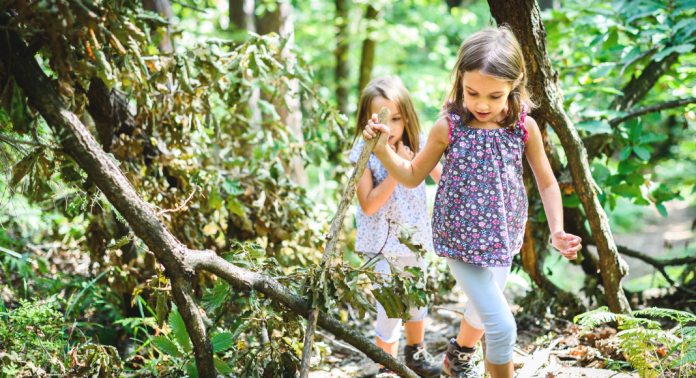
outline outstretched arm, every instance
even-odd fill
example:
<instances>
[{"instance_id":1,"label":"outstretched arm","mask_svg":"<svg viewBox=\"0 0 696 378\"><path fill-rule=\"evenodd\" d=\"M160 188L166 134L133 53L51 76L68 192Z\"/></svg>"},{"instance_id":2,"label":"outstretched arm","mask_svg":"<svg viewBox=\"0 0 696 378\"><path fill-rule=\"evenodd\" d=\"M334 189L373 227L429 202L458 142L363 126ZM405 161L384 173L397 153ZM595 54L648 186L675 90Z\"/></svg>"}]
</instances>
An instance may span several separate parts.
<instances>
[{"instance_id":1,"label":"outstretched arm","mask_svg":"<svg viewBox=\"0 0 696 378\"><path fill-rule=\"evenodd\" d=\"M525 122L525 126L529 134L525 149L527 159L535 176L542 200L552 235L552 244L565 257L569 259L573 259L577 258L577 253L582 247L580 237L570 234L566 234L563 230L563 210L562 199L560 189L544 150L542 137L538 126L535 120L527 115Z\"/></svg>"},{"instance_id":2,"label":"outstretched arm","mask_svg":"<svg viewBox=\"0 0 696 378\"><path fill-rule=\"evenodd\" d=\"M366 168L357 187L357 195L360 206L364 213L369 216L375 213L387 202L394 190L397 184L396 180L389 174L380 184L375 187L372 175L372 171L368 168ZM410 149L399 142L397 147L392 147L397 153L401 157L407 160L412 160L414 153Z\"/></svg>"},{"instance_id":3,"label":"outstretched arm","mask_svg":"<svg viewBox=\"0 0 696 378\"><path fill-rule=\"evenodd\" d=\"M373 151L380 160L388 172L399 183L408 188L416 188L429 174L433 173L437 165L448 144L449 123L445 116L436 122L429 136L426 144L424 148L416 157L412 162L399 157L395 151L388 147L388 138L390 134L390 130L388 126L377 123L377 115L375 114L366 127L363 134L366 139L371 139L376 136L376 131L380 131L381 135Z\"/></svg>"}]
</instances>

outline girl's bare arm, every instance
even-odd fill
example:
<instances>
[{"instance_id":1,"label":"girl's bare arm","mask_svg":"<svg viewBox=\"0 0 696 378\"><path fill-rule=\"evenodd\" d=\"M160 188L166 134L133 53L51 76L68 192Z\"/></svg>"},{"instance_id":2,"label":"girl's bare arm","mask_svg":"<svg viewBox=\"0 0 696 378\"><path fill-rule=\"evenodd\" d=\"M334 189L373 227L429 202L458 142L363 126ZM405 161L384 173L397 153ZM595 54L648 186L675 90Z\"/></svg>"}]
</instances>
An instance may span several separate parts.
<instances>
[{"instance_id":1,"label":"girl's bare arm","mask_svg":"<svg viewBox=\"0 0 696 378\"><path fill-rule=\"evenodd\" d=\"M368 216L373 214L386 203L397 185L397 181L389 174L376 188L374 185L371 169L366 168L361 178L357 188L357 197L362 210Z\"/></svg>"},{"instance_id":2,"label":"girl's bare arm","mask_svg":"<svg viewBox=\"0 0 696 378\"><path fill-rule=\"evenodd\" d=\"M443 117L437 121L431 131L424 149L411 161L406 160L398 156L387 144L390 131L388 126L381 124L377 124L376 115L371 119L363 132L365 139L371 139L376 136L376 130L381 132L379 140L373 151L385 167L390 176L393 176L396 181L408 188L416 188L429 174L433 173L438 163L448 144L449 123L446 117Z\"/></svg>"},{"instance_id":3,"label":"girl's bare arm","mask_svg":"<svg viewBox=\"0 0 696 378\"><path fill-rule=\"evenodd\" d=\"M552 243L560 252L565 257L569 259L575 259L578 251L582 248L581 239L577 236L570 234L566 234L563 230L563 210L562 199L560 189L544 150L542 137L538 126L535 120L527 115L525 122L525 126L528 131L529 135L525 148L526 157L535 176L539 190L541 195L552 236Z\"/></svg>"}]
</instances>

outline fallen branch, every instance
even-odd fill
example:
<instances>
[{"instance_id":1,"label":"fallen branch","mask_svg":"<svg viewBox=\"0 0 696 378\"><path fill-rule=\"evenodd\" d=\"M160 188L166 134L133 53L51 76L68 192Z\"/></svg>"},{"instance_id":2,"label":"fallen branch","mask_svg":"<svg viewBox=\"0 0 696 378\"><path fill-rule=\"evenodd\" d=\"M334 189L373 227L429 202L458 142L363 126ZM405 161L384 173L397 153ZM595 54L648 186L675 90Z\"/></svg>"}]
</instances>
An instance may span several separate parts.
<instances>
[{"instance_id":1,"label":"fallen branch","mask_svg":"<svg viewBox=\"0 0 696 378\"><path fill-rule=\"evenodd\" d=\"M204 270L214 274L221 278L237 289L242 290L255 290L264 294L271 299L285 306L294 312L308 319L310 312L310 306L306 301L281 284L275 279L261 274L245 270L230 263L210 250L204 251L190 251L183 263L189 268L195 270ZM338 320L322 312L317 312L317 325L333 334L337 339L341 339L364 353L371 359L387 367L402 377L417 378L418 376L409 369L369 340Z\"/></svg>"},{"instance_id":2,"label":"fallen branch","mask_svg":"<svg viewBox=\"0 0 696 378\"><path fill-rule=\"evenodd\" d=\"M683 99L664 102L641 107L628 111L626 115L619 117L613 119L609 121L609 126L615 127L621 123L633 118L646 114L661 111L661 110L673 108L693 103L696 103L696 97L691 97Z\"/></svg>"},{"instance_id":3,"label":"fallen branch","mask_svg":"<svg viewBox=\"0 0 696 378\"><path fill-rule=\"evenodd\" d=\"M325 248L322 259L321 264L324 268L333 255L340 231L342 227L346 213L355 195L358 184L364 172L374 147L378 141L379 135L376 137L366 141L354 169L351 177L345 189L337 210L330 227ZM317 320L318 313L319 309L315 308L309 314L303 349L300 378L307 378L309 371L309 363L311 358L312 348L312 342ZM390 113L388 108L384 107L379 111L378 120L380 124L385 124Z\"/></svg>"}]
</instances>

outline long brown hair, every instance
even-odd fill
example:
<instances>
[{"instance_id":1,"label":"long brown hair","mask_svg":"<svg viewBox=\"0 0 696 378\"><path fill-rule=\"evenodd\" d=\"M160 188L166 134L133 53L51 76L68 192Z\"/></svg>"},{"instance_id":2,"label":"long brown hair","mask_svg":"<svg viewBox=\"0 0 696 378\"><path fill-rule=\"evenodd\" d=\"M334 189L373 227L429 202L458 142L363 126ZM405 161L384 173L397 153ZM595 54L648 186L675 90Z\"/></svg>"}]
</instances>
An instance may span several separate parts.
<instances>
[{"instance_id":1,"label":"long brown hair","mask_svg":"<svg viewBox=\"0 0 696 378\"><path fill-rule=\"evenodd\" d=\"M478 71L482 74L492 77L498 80L511 83L514 87L508 96L508 112L506 118L498 124L502 127L514 127L519 119L523 102L530 110L537 106L531 100L526 86L527 80L525 61L521 47L511 30L505 25L496 28L490 28L475 33L462 43L459 50L457 63L449 76L453 86L449 94L445 99L444 113L454 112L460 115L464 124L469 122L475 117L468 110L464 102L463 81L465 72ZM515 84L519 79L522 74L522 78L516 87Z\"/></svg>"},{"instance_id":2,"label":"long brown hair","mask_svg":"<svg viewBox=\"0 0 696 378\"><path fill-rule=\"evenodd\" d=\"M362 137L362 133L367 123L371 116L371 107L373 99L377 97L381 97L396 103L400 113L405 120L404 134L401 141L415 153L419 152L419 135L421 131L419 119L412 99L410 94L399 77L395 76L384 76L378 77L370 81L361 94L358 108L356 129L353 144L357 140Z\"/></svg>"}]
</instances>

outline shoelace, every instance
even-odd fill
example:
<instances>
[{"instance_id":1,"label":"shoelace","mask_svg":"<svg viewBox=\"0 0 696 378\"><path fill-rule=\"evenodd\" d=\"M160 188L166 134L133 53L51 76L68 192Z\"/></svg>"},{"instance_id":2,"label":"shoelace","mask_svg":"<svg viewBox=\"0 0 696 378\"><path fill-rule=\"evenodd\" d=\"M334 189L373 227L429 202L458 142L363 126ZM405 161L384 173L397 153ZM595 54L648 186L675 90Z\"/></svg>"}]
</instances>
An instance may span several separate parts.
<instances>
[{"instance_id":1,"label":"shoelace","mask_svg":"<svg viewBox=\"0 0 696 378\"><path fill-rule=\"evenodd\" d=\"M478 361L478 357L476 354L457 351L455 352L458 362L462 365L458 366L462 369L458 371L464 372L465 377L478 378L480 377L476 370L476 362Z\"/></svg>"},{"instance_id":2,"label":"shoelace","mask_svg":"<svg viewBox=\"0 0 696 378\"><path fill-rule=\"evenodd\" d=\"M422 359L428 364L434 364L434 360L433 356L424 348L422 348L412 355L414 360L418 360Z\"/></svg>"}]
</instances>

